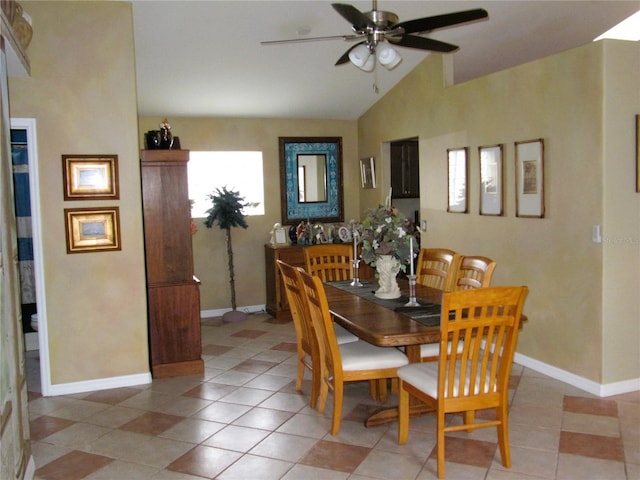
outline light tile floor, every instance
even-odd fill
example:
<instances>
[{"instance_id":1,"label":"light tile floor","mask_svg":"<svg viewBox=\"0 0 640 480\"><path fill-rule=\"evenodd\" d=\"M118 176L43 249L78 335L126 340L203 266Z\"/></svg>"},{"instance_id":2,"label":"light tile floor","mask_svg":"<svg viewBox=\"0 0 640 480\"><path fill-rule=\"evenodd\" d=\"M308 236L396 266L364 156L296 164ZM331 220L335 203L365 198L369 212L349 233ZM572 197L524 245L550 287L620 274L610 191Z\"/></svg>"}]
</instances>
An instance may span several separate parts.
<instances>
[{"instance_id":1,"label":"light tile floor","mask_svg":"<svg viewBox=\"0 0 640 480\"><path fill-rule=\"evenodd\" d=\"M29 402L33 455L36 463L36 480L105 480L287 479L408 479L423 480L436 478L434 416L412 419L408 444L398 446L396 424L365 428L362 420L378 406L370 397L367 384L354 384L347 386L341 431L336 437L329 435L331 407L322 415L308 406L309 380L305 380L302 393L295 392L295 337L291 322L279 323L266 314L253 314L247 321L227 324L211 318L203 323L202 340L206 370L204 375L159 379L148 385L56 397L41 397L39 387L37 352L29 352L28 368ZM510 437L513 468L502 467L494 428L448 435L446 443L447 479L501 479L640 480L640 392L602 399L515 364L513 371Z\"/></svg>"}]
</instances>

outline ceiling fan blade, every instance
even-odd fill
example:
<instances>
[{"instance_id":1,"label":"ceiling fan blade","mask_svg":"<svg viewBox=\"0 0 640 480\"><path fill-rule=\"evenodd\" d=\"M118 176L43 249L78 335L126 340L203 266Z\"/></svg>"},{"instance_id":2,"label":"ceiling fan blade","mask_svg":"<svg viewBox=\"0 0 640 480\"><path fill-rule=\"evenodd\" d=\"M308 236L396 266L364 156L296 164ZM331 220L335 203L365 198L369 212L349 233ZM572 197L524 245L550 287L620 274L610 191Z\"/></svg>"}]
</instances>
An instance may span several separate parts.
<instances>
[{"instance_id":1,"label":"ceiling fan blade","mask_svg":"<svg viewBox=\"0 0 640 480\"><path fill-rule=\"evenodd\" d=\"M374 26L374 23L363 13L351 5L338 3L333 3L332 6L340 15L352 25L355 31L360 31L364 30L368 26Z\"/></svg>"},{"instance_id":2,"label":"ceiling fan blade","mask_svg":"<svg viewBox=\"0 0 640 480\"><path fill-rule=\"evenodd\" d=\"M297 43L317 41L332 40L341 39L346 41L359 39L362 35L338 35L336 36L325 36L304 38L286 39L280 40L264 41L260 41L261 45L272 45L292 43Z\"/></svg>"},{"instance_id":3,"label":"ceiling fan blade","mask_svg":"<svg viewBox=\"0 0 640 480\"><path fill-rule=\"evenodd\" d=\"M439 28L443 28L449 26L473 21L488 17L488 12L483 9L474 9L472 10L462 11L453 13L434 16L411 20L394 25L394 28L402 27L406 34L428 32Z\"/></svg>"},{"instance_id":4,"label":"ceiling fan blade","mask_svg":"<svg viewBox=\"0 0 640 480\"><path fill-rule=\"evenodd\" d=\"M349 57L349 53L355 48L360 45L365 43L367 43L363 41L356 44L349 48L338 60L335 64L335 66L341 65L349 62L350 61Z\"/></svg>"},{"instance_id":5,"label":"ceiling fan blade","mask_svg":"<svg viewBox=\"0 0 640 480\"><path fill-rule=\"evenodd\" d=\"M404 35L400 37L388 37L388 40L395 45L403 47L434 51L448 53L456 50L460 47L454 45L429 38L422 37L411 35Z\"/></svg>"}]
</instances>

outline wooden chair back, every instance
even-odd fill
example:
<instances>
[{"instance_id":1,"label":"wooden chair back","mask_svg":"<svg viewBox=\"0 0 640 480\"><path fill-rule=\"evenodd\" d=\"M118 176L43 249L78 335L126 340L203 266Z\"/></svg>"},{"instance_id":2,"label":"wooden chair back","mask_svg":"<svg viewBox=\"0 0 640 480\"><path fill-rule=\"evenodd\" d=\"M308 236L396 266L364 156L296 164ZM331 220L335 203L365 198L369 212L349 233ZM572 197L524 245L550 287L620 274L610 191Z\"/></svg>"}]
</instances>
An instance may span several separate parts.
<instances>
[{"instance_id":1,"label":"wooden chair back","mask_svg":"<svg viewBox=\"0 0 640 480\"><path fill-rule=\"evenodd\" d=\"M310 405L315 408L319 392L320 379L319 370L319 352L317 340L309 314L306 300L301 286L297 268L277 259L276 262L280 271L291 312L296 336L297 364L296 391L301 391L305 367L312 372L312 391Z\"/></svg>"},{"instance_id":2,"label":"wooden chair back","mask_svg":"<svg viewBox=\"0 0 640 480\"><path fill-rule=\"evenodd\" d=\"M309 274L319 277L323 282L332 281L349 280L352 278L353 258L353 247L348 244L322 244L307 247L303 249L305 258L306 270Z\"/></svg>"},{"instance_id":3,"label":"wooden chair back","mask_svg":"<svg viewBox=\"0 0 640 480\"><path fill-rule=\"evenodd\" d=\"M422 248L419 253L416 269L416 283L448 292L453 290L454 282L456 275L456 271L460 257L459 254L452 250L441 248Z\"/></svg>"},{"instance_id":4,"label":"wooden chair back","mask_svg":"<svg viewBox=\"0 0 640 480\"><path fill-rule=\"evenodd\" d=\"M466 256L461 256L456 275L454 290L457 291L478 288L485 288L491 286L492 275L496 267L496 262L489 258L482 256Z\"/></svg>"},{"instance_id":5,"label":"wooden chair back","mask_svg":"<svg viewBox=\"0 0 640 480\"><path fill-rule=\"evenodd\" d=\"M398 370L400 379L399 420L399 443L405 443L408 435L409 411L409 393L437 409L437 448L438 478L444 478L444 433L494 426L498 428L498 437L503 465L509 468L511 463L508 439L508 394L509 380L524 302L528 294L528 287L491 287L446 293L443 297L439 362L411 364ZM496 420L475 422L475 410L496 408ZM445 422L445 413L465 412L463 424Z\"/></svg>"},{"instance_id":6,"label":"wooden chair back","mask_svg":"<svg viewBox=\"0 0 640 480\"><path fill-rule=\"evenodd\" d=\"M508 383L518 335L522 310L528 291L527 287L495 287L469 290L445 294L441 312L450 312L442 315L441 326L440 354L438 376L438 400L446 411L465 411L495 406L507 401Z\"/></svg>"},{"instance_id":7,"label":"wooden chair back","mask_svg":"<svg viewBox=\"0 0 640 480\"><path fill-rule=\"evenodd\" d=\"M329 389L333 390L333 404L331 434L336 435L339 431L342 414L345 382L369 380L371 386L373 381L397 378L397 368L408 363L407 357L395 348L376 347L363 341L354 342L343 344L338 344L324 287L320 277L298 270L306 297L308 309L318 341L319 348L321 381L319 398L318 411L323 412ZM386 400L386 390L380 392L382 401Z\"/></svg>"}]
</instances>

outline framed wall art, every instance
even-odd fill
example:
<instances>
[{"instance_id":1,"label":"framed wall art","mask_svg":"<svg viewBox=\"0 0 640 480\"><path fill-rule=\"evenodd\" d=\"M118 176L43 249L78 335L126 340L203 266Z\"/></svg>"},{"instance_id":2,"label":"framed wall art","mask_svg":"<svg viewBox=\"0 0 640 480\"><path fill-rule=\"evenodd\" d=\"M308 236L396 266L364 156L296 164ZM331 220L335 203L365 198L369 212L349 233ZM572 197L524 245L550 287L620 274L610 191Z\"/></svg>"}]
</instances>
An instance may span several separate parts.
<instances>
[{"instance_id":1,"label":"framed wall art","mask_svg":"<svg viewBox=\"0 0 640 480\"><path fill-rule=\"evenodd\" d=\"M81 208L64 210L66 231L67 253L83 253L105 251L121 250L119 212L119 207L109 207L105 208Z\"/></svg>"},{"instance_id":2,"label":"framed wall art","mask_svg":"<svg viewBox=\"0 0 640 480\"><path fill-rule=\"evenodd\" d=\"M367 189L371 189L376 188L375 157L371 157L360 160L361 178L362 188Z\"/></svg>"},{"instance_id":3,"label":"framed wall art","mask_svg":"<svg viewBox=\"0 0 640 480\"><path fill-rule=\"evenodd\" d=\"M468 190L467 186L468 164L467 160L468 154L468 147L463 148L447 149L447 170L448 192L448 199L447 212L456 213L468 213Z\"/></svg>"},{"instance_id":4,"label":"framed wall art","mask_svg":"<svg viewBox=\"0 0 640 480\"><path fill-rule=\"evenodd\" d=\"M515 142L516 180L516 216L520 217L543 218L545 213L544 194L544 143L543 139L536 139L527 141Z\"/></svg>"},{"instance_id":5,"label":"framed wall art","mask_svg":"<svg viewBox=\"0 0 640 480\"><path fill-rule=\"evenodd\" d=\"M342 162L342 137L279 137L281 205L282 225L298 224L301 220L317 222L344 222ZM300 177L302 171L304 171L304 178Z\"/></svg>"},{"instance_id":6,"label":"framed wall art","mask_svg":"<svg viewBox=\"0 0 640 480\"><path fill-rule=\"evenodd\" d=\"M486 215L503 216L503 144L492 146L479 147L480 175L480 207L479 211L480 215Z\"/></svg>"},{"instance_id":7,"label":"framed wall art","mask_svg":"<svg viewBox=\"0 0 640 480\"><path fill-rule=\"evenodd\" d=\"M118 170L118 155L62 155L63 166L64 200L84 200L88 199L97 200L110 200L119 199Z\"/></svg>"}]
</instances>

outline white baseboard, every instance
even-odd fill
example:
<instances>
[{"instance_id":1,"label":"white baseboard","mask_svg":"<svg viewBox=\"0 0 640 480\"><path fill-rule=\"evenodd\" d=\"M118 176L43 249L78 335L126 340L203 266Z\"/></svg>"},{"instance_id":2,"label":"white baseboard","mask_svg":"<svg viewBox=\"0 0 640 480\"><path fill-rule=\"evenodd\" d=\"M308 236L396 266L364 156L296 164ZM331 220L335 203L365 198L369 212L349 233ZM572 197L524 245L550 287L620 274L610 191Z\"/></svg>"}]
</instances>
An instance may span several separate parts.
<instances>
[{"instance_id":1,"label":"white baseboard","mask_svg":"<svg viewBox=\"0 0 640 480\"><path fill-rule=\"evenodd\" d=\"M609 384L599 384L593 381L579 376L532 358L516 353L514 357L514 362L558 380L600 397L604 397L637 391L640 391L640 378L622 381Z\"/></svg>"},{"instance_id":2,"label":"white baseboard","mask_svg":"<svg viewBox=\"0 0 640 480\"><path fill-rule=\"evenodd\" d=\"M201 311L201 318L208 318L219 317L223 315L223 314L233 310L230 308L224 308L226 309L206 310ZM237 310L246 313L254 313L265 312L265 306L263 303L262 305L244 306L238 307Z\"/></svg>"},{"instance_id":3,"label":"white baseboard","mask_svg":"<svg viewBox=\"0 0 640 480\"><path fill-rule=\"evenodd\" d=\"M124 376L113 377L77 382L62 384L54 384L50 386L47 396L53 396L64 395L87 392L101 390L125 387L148 384L152 382L151 372Z\"/></svg>"}]
</instances>

